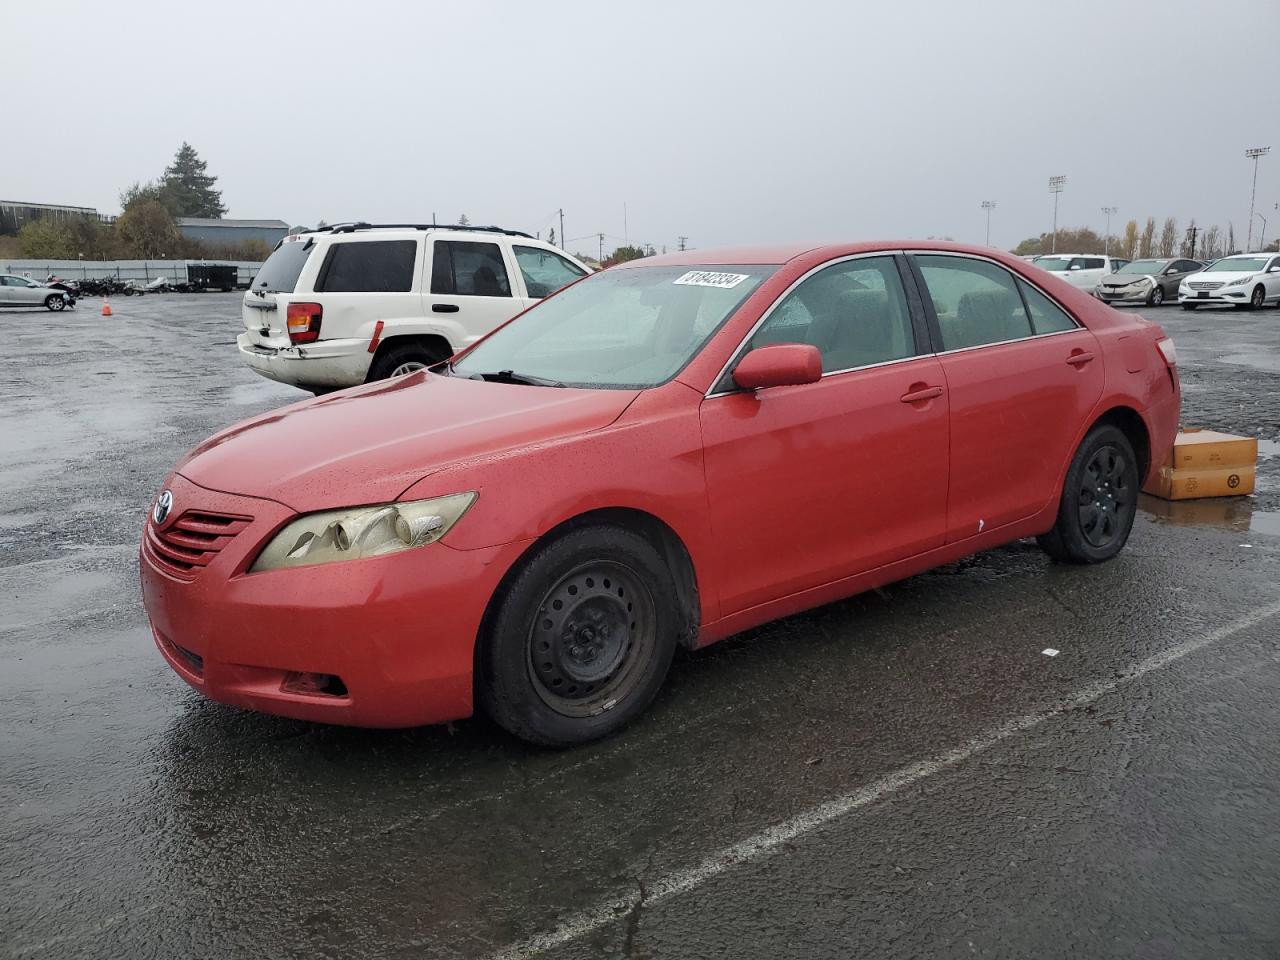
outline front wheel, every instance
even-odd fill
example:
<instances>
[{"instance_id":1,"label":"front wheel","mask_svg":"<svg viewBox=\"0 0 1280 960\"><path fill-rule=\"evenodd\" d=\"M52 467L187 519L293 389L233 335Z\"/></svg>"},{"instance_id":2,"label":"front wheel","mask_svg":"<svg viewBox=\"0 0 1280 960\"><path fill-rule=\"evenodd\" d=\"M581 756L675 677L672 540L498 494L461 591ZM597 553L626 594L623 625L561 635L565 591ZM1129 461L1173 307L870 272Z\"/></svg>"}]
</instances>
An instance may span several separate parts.
<instances>
[{"instance_id":1,"label":"front wheel","mask_svg":"<svg viewBox=\"0 0 1280 960\"><path fill-rule=\"evenodd\" d=\"M66 300L61 294L47 296L43 304L51 311L58 312L63 310L66 305Z\"/></svg>"},{"instance_id":2,"label":"front wheel","mask_svg":"<svg viewBox=\"0 0 1280 960\"><path fill-rule=\"evenodd\" d=\"M1052 558L1061 562L1081 564L1103 562L1118 554L1127 541L1135 518L1140 479L1133 449L1125 434L1115 426L1103 424L1093 428L1079 447L1066 476L1057 519L1053 529L1038 538L1039 544Z\"/></svg>"},{"instance_id":3,"label":"front wheel","mask_svg":"<svg viewBox=\"0 0 1280 960\"><path fill-rule=\"evenodd\" d=\"M1181 306L1183 310L1189 311L1193 311L1197 308L1198 304L1190 303L1182 303Z\"/></svg>"},{"instance_id":4,"label":"front wheel","mask_svg":"<svg viewBox=\"0 0 1280 960\"><path fill-rule=\"evenodd\" d=\"M1250 298L1249 309L1254 310L1259 310L1263 308L1265 301L1265 291L1263 286L1259 284L1254 289Z\"/></svg>"},{"instance_id":5,"label":"front wheel","mask_svg":"<svg viewBox=\"0 0 1280 960\"><path fill-rule=\"evenodd\" d=\"M1158 307L1163 305L1165 297L1163 289L1158 283L1153 289L1148 298L1148 305L1154 307Z\"/></svg>"},{"instance_id":6,"label":"front wheel","mask_svg":"<svg viewBox=\"0 0 1280 960\"><path fill-rule=\"evenodd\" d=\"M646 708L662 685L673 657L678 627L674 584L660 554L644 537L616 525L582 527L536 550L502 592L482 629L476 679L479 703L498 724L521 739L543 746L564 747L601 738L618 730Z\"/></svg>"}]
</instances>

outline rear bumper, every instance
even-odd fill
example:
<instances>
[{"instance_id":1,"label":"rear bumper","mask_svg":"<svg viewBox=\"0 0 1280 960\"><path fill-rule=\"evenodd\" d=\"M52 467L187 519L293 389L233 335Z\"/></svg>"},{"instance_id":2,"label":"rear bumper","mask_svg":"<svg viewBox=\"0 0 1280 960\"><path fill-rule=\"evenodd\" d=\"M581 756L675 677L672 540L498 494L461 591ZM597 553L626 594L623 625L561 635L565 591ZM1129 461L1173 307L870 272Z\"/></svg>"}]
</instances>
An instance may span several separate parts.
<instances>
[{"instance_id":1,"label":"rear bumper","mask_svg":"<svg viewBox=\"0 0 1280 960\"><path fill-rule=\"evenodd\" d=\"M237 336L237 345L242 358L256 372L267 378L295 386L308 387L343 388L364 383L373 357L368 352L368 339L321 340L311 344L281 348L266 347L255 342L249 332Z\"/></svg>"},{"instance_id":2,"label":"rear bumper","mask_svg":"<svg viewBox=\"0 0 1280 960\"><path fill-rule=\"evenodd\" d=\"M142 596L158 649L175 672L206 697L232 706L310 721L369 727L410 727L456 719L471 715L474 646L484 610L500 579L525 546L520 543L477 550L458 550L441 543L386 557L253 574L245 572L263 545L294 513L278 503L208 491L176 475L169 480L177 514L187 507L254 517L251 523L189 580L173 576L144 549L140 558ZM338 677L342 694L305 689L298 677L308 674Z\"/></svg>"}]
</instances>

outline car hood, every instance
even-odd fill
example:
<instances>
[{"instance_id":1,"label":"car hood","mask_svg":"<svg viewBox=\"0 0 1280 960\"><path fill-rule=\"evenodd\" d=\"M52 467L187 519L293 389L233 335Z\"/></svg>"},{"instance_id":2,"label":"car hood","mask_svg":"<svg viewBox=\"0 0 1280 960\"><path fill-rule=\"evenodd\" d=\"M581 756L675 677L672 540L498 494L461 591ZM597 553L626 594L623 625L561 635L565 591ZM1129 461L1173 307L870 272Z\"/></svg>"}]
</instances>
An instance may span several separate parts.
<instances>
[{"instance_id":1,"label":"car hood","mask_svg":"<svg viewBox=\"0 0 1280 960\"><path fill-rule=\"evenodd\" d=\"M200 486L217 491L272 499L300 512L394 500L412 484L446 464L601 429L617 419L639 392L545 387L476 381L421 372L298 403L236 424L199 444L178 465L177 472Z\"/></svg>"},{"instance_id":2,"label":"car hood","mask_svg":"<svg viewBox=\"0 0 1280 960\"><path fill-rule=\"evenodd\" d=\"M1100 282L1105 285L1112 286L1120 286L1145 280L1153 279L1155 275L1147 274L1138 274L1132 273L1124 274L1114 273L1103 276Z\"/></svg>"}]
</instances>

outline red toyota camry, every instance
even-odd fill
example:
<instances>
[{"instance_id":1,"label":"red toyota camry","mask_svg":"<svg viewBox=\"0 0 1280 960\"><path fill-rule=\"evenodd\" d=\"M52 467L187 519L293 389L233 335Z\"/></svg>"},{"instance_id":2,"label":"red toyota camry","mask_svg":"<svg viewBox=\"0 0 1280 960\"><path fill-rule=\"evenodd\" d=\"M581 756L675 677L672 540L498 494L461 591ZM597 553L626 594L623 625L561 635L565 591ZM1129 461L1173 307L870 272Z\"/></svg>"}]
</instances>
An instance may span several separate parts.
<instances>
[{"instance_id":1,"label":"red toyota camry","mask_svg":"<svg viewBox=\"0 0 1280 960\"><path fill-rule=\"evenodd\" d=\"M985 249L930 242L696 252L632 262L584 279L519 316L446 365L299 403L233 426L192 449L168 478L143 531L141 587L159 650L179 676L210 698L245 708L330 723L400 728L466 717L476 702L507 730L537 744L568 745L611 733L644 709L662 683L677 645L695 648L769 620L841 598L1015 539L1033 536L1059 562L1092 563L1115 557L1130 535L1140 484L1171 446L1180 410L1174 347L1158 325L1118 312L1017 259Z\"/></svg>"}]
</instances>

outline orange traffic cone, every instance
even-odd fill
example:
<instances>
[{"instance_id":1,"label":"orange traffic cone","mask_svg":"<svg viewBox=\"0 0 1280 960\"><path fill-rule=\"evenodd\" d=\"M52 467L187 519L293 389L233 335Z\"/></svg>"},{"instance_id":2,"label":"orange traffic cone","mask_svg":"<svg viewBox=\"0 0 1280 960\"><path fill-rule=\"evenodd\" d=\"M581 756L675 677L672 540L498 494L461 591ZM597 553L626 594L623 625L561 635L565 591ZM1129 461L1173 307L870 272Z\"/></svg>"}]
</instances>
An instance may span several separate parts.
<instances>
[{"instance_id":1,"label":"orange traffic cone","mask_svg":"<svg viewBox=\"0 0 1280 960\"><path fill-rule=\"evenodd\" d=\"M101 313L102 316L109 317L113 315L108 299L104 295L104 300Z\"/></svg>"}]
</instances>

